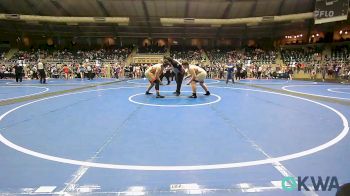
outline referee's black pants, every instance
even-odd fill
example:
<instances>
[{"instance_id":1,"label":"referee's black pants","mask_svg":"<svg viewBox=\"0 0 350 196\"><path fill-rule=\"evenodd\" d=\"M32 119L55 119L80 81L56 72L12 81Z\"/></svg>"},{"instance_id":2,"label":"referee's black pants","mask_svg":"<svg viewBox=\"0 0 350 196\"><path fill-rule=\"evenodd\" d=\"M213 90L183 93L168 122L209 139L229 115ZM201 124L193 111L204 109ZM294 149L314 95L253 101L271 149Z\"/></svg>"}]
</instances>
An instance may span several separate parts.
<instances>
[{"instance_id":1,"label":"referee's black pants","mask_svg":"<svg viewBox=\"0 0 350 196\"><path fill-rule=\"evenodd\" d=\"M39 74L40 78L40 83L44 83L45 85L46 81L46 74L44 69L38 69Z\"/></svg>"},{"instance_id":2,"label":"referee's black pants","mask_svg":"<svg viewBox=\"0 0 350 196\"><path fill-rule=\"evenodd\" d=\"M177 85L176 92L179 93L181 92L181 87L184 76L185 75L181 73L177 73L179 74L176 74L175 78Z\"/></svg>"},{"instance_id":3,"label":"referee's black pants","mask_svg":"<svg viewBox=\"0 0 350 196\"><path fill-rule=\"evenodd\" d=\"M22 82L22 73L15 73L16 82Z\"/></svg>"}]
</instances>

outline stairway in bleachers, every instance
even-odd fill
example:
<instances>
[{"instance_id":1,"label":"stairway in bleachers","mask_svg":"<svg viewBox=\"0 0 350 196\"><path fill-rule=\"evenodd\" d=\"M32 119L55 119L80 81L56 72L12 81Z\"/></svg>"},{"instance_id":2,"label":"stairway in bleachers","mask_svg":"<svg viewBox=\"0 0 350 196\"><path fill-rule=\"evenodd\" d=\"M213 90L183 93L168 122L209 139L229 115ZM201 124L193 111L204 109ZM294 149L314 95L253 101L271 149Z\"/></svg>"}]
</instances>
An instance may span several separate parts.
<instances>
[{"instance_id":1,"label":"stairway in bleachers","mask_svg":"<svg viewBox=\"0 0 350 196\"><path fill-rule=\"evenodd\" d=\"M10 59L16 54L19 49L17 48L12 48L5 54L5 58L8 59Z\"/></svg>"},{"instance_id":2,"label":"stairway in bleachers","mask_svg":"<svg viewBox=\"0 0 350 196\"><path fill-rule=\"evenodd\" d=\"M128 66L132 63L134 55L135 56L137 52L137 46L135 46L132 50L130 54L128 56L125 63L127 63L124 65Z\"/></svg>"}]
</instances>

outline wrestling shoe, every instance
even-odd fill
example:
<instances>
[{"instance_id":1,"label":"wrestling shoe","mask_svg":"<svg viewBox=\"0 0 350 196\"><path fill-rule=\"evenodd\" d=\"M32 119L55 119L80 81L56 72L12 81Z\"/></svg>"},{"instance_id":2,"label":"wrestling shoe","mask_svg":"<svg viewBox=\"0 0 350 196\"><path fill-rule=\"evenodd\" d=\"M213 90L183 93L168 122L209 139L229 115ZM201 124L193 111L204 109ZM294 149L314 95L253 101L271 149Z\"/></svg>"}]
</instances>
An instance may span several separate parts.
<instances>
[{"instance_id":1,"label":"wrestling shoe","mask_svg":"<svg viewBox=\"0 0 350 196\"><path fill-rule=\"evenodd\" d=\"M203 95L209 96L210 94L210 92L208 91Z\"/></svg>"},{"instance_id":2,"label":"wrestling shoe","mask_svg":"<svg viewBox=\"0 0 350 196\"><path fill-rule=\"evenodd\" d=\"M190 98L197 98L197 96L198 95L194 94L190 96L188 97Z\"/></svg>"}]
</instances>

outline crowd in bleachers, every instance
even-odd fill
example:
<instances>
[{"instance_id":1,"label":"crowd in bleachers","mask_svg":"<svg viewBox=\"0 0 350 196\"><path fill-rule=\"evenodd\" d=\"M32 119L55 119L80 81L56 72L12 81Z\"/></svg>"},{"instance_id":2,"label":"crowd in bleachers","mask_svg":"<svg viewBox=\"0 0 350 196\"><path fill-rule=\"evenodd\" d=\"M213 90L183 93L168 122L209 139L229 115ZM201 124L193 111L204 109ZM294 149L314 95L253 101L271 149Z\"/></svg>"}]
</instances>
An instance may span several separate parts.
<instances>
[{"instance_id":1,"label":"crowd in bleachers","mask_svg":"<svg viewBox=\"0 0 350 196\"><path fill-rule=\"evenodd\" d=\"M311 79L316 79L317 74L321 74L323 81L327 76L327 78L338 79L348 79L350 75L350 68L348 51L347 47L335 47L332 51L331 56L324 55L322 58L322 50L318 48L304 48L282 49L281 52L282 59L284 63L293 69L297 73L302 72L306 74L309 74Z\"/></svg>"},{"instance_id":2,"label":"crowd in bleachers","mask_svg":"<svg viewBox=\"0 0 350 196\"><path fill-rule=\"evenodd\" d=\"M221 48L219 49L212 49L207 51L208 56L211 62L215 64L218 63L225 63L230 59L235 59L243 61L249 61L258 64L274 64L276 60L276 51L264 50L257 48L247 48L242 50L238 50L226 48Z\"/></svg>"},{"instance_id":3,"label":"crowd in bleachers","mask_svg":"<svg viewBox=\"0 0 350 196\"><path fill-rule=\"evenodd\" d=\"M5 56L9 49L7 48L0 48L0 61L1 61L5 60Z\"/></svg>"},{"instance_id":4,"label":"crowd in bleachers","mask_svg":"<svg viewBox=\"0 0 350 196\"><path fill-rule=\"evenodd\" d=\"M208 78L219 79L223 79L226 77L227 69L228 65L232 65L234 67L234 71L235 79L238 80L248 78L264 79L283 78L288 78L287 71L288 73L288 69L286 69L281 66L272 66L268 64L262 64L260 65L252 63L245 63L242 61L231 61L233 62L223 63L218 63L210 65L198 65L204 68L207 72L208 74Z\"/></svg>"},{"instance_id":5,"label":"crowd in bleachers","mask_svg":"<svg viewBox=\"0 0 350 196\"><path fill-rule=\"evenodd\" d=\"M233 56L233 54L237 54L235 53L237 52L231 49L225 48L221 48L219 49L215 49L207 50L207 54L209 59L212 64L226 63L227 62L229 58Z\"/></svg>"},{"instance_id":6,"label":"crowd in bleachers","mask_svg":"<svg viewBox=\"0 0 350 196\"><path fill-rule=\"evenodd\" d=\"M350 61L350 48L347 46L338 46L334 48L333 48L331 52L332 52L331 55L331 60L334 61L339 61L346 62Z\"/></svg>"},{"instance_id":7,"label":"crowd in bleachers","mask_svg":"<svg viewBox=\"0 0 350 196\"><path fill-rule=\"evenodd\" d=\"M211 64L210 66L206 67L207 72L212 72L213 74L208 75L213 75L217 78L222 79L225 75L226 71L225 67L229 64L233 64L235 68L234 69L235 75L237 79L249 77L260 78L277 78L277 72L276 67L272 67L271 64L275 64L277 53L274 51L264 50L257 48L247 48L238 50L230 48L217 48L213 49L207 50L207 54Z\"/></svg>"},{"instance_id":8,"label":"crowd in bleachers","mask_svg":"<svg viewBox=\"0 0 350 196\"><path fill-rule=\"evenodd\" d=\"M298 49L281 49L280 54L285 65L276 65L277 51L265 50L257 48L234 49L230 48L218 48L205 50L194 47L184 47L176 45L171 47L170 56L175 59L184 60L202 67L208 72L208 78L221 79L225 77L227 70L227 65L234 65L234 72L237 79L244 78L287 78L289 74L303 72L310 75L310 79L314 77L318 74L322 74L323 78L348 78L350 74L349 58L349 51L347 47L338 47L333 49L331 57L327 57L321 61L321 50L316 48ZM115 49L83 50L20 50L14 55L12 59L2 60L3 64L0 70L2 76L13 77L13 67L20 61L24 68L24 74L27 78L38 79L38 72L37 67L38 59L43 59L46 67L48 76L53 78L64 77L63 68L68 67L69 73L69 77L85 77L89 68L96 77L117 77L140 78L144 76L144 72L149 65L145 64L136 64L126 65L126 59L133 49L129 48L117 48ZM160 50L154 50L157 54Z\"/></svg>"},{"instance_id":9,"label":"crowd in bleachers","mask_svg":"<svg viewBox=\"0 0 350 196\"><path fill-rule=\"evenodd\" d=\"M350 50L349 46L337 46L333 48L331 52L331 57L328 59L327 59L329 62L327 66L327 73L328 75L332 75L335 78L345 78L350 77Z\"/></svg>"},{"instance_id":10,"label":"crowd in bleachers","mask_svg":"<svg viewBox=\"0 0 350 196\"><path fill-rule=\"evenodd\" d=\"M84 50L86 51L80 50L75 51L63 50L58 50L51 53L48 57L49 58L53 60L68 60L73 61L71 60L81 61L86 59L93 60L110 60L125 61L128 56L131 52L131 48L119 48L115 49L109 49L89 50Z\"/></svg>"},{"instance_id":11,"label":"crowd in bleachers","mask_svg":"<svg viewBox=\"0 0 350 196\"><path fill-rule=\"evenodd\" d=\"M87 77L89 72L93 73L93 77L100 78L118 78L122 76L122 69L124 68L124 64L120 63L107 63L101 64L94 62L87 61L80 63L48 63L44 61L47 76L50 78L64 78L66 73L69 76L65 79L78 78L82 78ZM37 63L27 63L24 61L21 63L15 63L23 65L23 77L30 79L38 79L39 76ZM0 75L1 79L4 78L14 78L15 66L13 65L7 65L3 64L0 69ZM66 67L68 71L66 72L64 67Z\"/></svg>"},{"instance_id":12,"label":"crowd in bleachers","mask_svg":"<svg viewBox=\"0 0 350 196\"><path fill-rule=\"evenodd\" d=\"M244 52L244 56L246 57L246 60L250 60L258 64L275 64L276 58L276 51L270 50L265 50L258 48L246 48Z\"/></svg>"},{"instance_id":13,"label":"crowd in bleachers","mask_svg":"<svg viewBox=\"0 0 350 196\"><path fill-rule=\"evenodd\" d=\"M296 62L297 63L306 62L310 62L318 60L318 58L321 54L321 49L315 48L297 48L293 49L281 49L281 56L284 63L288 64Z\"/></svg>"},{"instance_id":14,"label":"crowd in bleachers","mask_svg":"<svg viewBox=\"0 0 350 196\"><path fill-rule=\"evenodd\" d=\"M126 47L124 48L89 50L47 50L20 50L15 53L12 58L2 62L0 73L2 78L14 77L14 66L20 64L23 68L23 73L26 78L34 79L38 78L38 71L37 66L39 58L45 63L46 71L48 76L54 78L64 77L63 67L67 67L69 71L69 77L81 77L90 70L91 70L96 77L119 77L119 73L128 56L131 52L131 48Z\"/></svg>"},{"instance_id":15,"label":"crowd in bleachers","mask_svg":"<svg viewBox=\"0 0 350 196\"><path fill-rule=\"evenodd\" d=\"M334 79L350 79L350 64L348 63L339 62L335 61L325 61L323 62L314 62L303 64L297 64L295 69L296 69L298 74L301 70L302 71L307 74L310 74L310 78L316 78L316 74L321 74L323 81L327 76L327 78Z\"/></svg>"},{"instance_id":16,"label":"crowd in bleachers","mask_svg":"<svg viewBox=\"0 0 350 196\"><path fill-rule=\"evenodd\" d=\"M41 49L33 50L35 49L29 50L21 50L17 51L14 55L9 61L21 59L25 60L27 62L35 62L39 59L47 59L51 61L73 61L78 62L86 59L93 60L110 60L125 61L128 56L131 52L131 48L124 48L109 49L87 50L66 50L68 49L62 50L39 50Z\"/></svg>"},{"instance_id":17,"label":"crowd in bleachers","mask_svg":"<svg viewBox=\"0 0 350 196\"><path fill-rule=\"evenodd\" d=\"M170 55L172 58L185 60L189 62L195 61L198 62L206 59L203 53L203 50L201 50L196 47L186 47L178 45L173 45L175 46L172 46L170 51Z\"/></svg>"}]
</instances>

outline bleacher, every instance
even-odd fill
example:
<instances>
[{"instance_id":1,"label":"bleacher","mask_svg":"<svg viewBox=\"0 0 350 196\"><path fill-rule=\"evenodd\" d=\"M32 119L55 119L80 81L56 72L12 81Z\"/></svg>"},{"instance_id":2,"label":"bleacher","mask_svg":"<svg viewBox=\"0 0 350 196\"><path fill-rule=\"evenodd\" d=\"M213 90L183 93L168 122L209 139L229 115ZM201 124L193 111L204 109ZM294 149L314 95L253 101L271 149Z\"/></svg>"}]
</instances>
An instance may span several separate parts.
<instances>
[{"instance_id":1,"label":"bleacher","mask_svg":"<svg viewBox=\"0 0 350 196\"><path fill-rule=\"evenodd\" d=\"M332 49L331 54L331 59L332 61L343 62L348 62L350 57L350 50L349 46L336 46L336 47Z\"/></svg>"},{"instance_id":2,"label":"bleacher","mask_svg":"<svg viewBox=\"0 0 350 196\"><path fill-rule=\"evenodd\" d=\"M294 48L292 49L281 49L281 53L282 59L283 60L285 64L289 64L293 62L298 63L308 63L314 61L316 61L318 56L319 56L322 51L321 49L315 48Z\"/></svg>"},{"instance_id":3,"label":"bleacher","mask_svg":"<svg viewBox=\"0 0 350 196\"><path fill-rule=\"evenodd\" d=\"M137 53L142 54L162 54L166 53L166 47L164 46L151 45L147 46L142 46L138 47L137 52Z\"/></svg>"},{"instance_id":4,"label":"bleacher","mask_svg":"<svg viewBox=\"0 0 350 196\"><path fill-rule=\"evenodd\" d=\"M200 61L204 59L204 58L202 55L202 51L200 50L196 47L185 47L177 45L172 45L170 51L170 55L172 58L185 60L190 62L193 61Z\"/></svg>"},{"instance_id":5,"label":"bleacher","mask_svg":"<svg viewBox=\"0 0 350 196\"><path fill-rule=\"evenodd\" d=\"M274 51L267 51L257 48L234 49L232 49L234 48L217 48L213 49L207 50L207 52L209 59L213 64L220 63L227 63L229 59L242 60L240 61L246 62L250 61L251 63L260 64L275 64L276 60L276 52Z\"/></svg>"}]
</instances>

